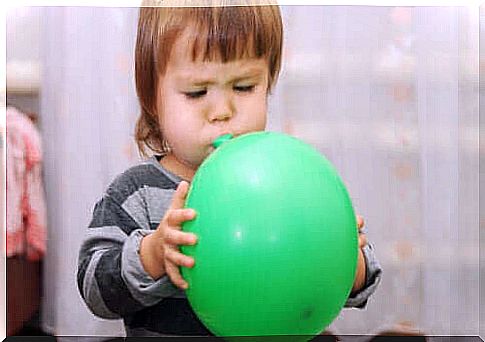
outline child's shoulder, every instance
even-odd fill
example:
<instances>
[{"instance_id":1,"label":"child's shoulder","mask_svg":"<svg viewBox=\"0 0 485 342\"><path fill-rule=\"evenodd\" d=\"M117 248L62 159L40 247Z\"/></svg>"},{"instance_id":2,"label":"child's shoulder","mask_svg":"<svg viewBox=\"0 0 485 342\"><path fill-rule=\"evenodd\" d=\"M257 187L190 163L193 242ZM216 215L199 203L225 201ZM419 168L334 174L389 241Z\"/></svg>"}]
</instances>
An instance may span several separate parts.
<instances>
[{"instance_id":1,"label":"child's shoulder","mask_svg":"<svg viewBox=\"0 0 485 342\"><path fill-rule=\"evenodd\" d=\"M179 181L176 179L160 165L156 157L152 157L129 168L120 174L116 176L107 189L106 194L112 197L121 197L125 198L143 189L152 188L156 188L166 190L175 190Z\"/></svg>"}]
</instances>

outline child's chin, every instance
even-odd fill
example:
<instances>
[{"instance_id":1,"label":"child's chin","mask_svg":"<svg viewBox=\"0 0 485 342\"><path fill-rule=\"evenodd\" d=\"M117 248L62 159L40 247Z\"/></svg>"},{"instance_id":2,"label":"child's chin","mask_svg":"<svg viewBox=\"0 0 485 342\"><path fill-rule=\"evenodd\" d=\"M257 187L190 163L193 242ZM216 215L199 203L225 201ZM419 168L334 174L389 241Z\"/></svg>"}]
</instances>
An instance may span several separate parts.
<instances>
[{"instance_id":1,"label":"child's chin","mask_svg":"<svg viewBox=\"0 0 485 342\"><path fill-rule=\"evenodd\" d=\"M198 165L196 166L200 166L208 156L214 152L215 148L211 146L209 147L208 147L206 151L202 154L200 159L194 162Z\"/></svg>"}]
</instances>

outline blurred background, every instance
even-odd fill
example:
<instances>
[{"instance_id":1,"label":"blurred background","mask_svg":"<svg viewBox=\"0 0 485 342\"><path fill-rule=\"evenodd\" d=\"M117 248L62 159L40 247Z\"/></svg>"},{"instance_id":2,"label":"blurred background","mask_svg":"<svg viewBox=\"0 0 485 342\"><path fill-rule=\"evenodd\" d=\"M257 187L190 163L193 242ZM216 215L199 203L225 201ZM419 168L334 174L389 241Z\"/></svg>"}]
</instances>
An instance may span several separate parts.
<instances>
[{"instance_id":1,"label":"blurred background","mask_svg":"<svg viewBox=\"0 0 485 342\"><path fill-rule=\"evenodd\" d=\"M384 331L397 331L431 335L476 335L484 329L479 320L479 15L479 7L294 6L282 6L285 40L282 71L279 82L270 98L269 130L285 132L297 136L316 147L333 162L347 185L357 213L364 217L371 241L384 270L382 282L364 310L344 309L328 330L339 335L374 335ZM7 279L17 279L6 292L11 304L7 312L12 335L29 325L36 325L48 335L124 336L123 322L99 319L90 313L78 293L75 277L78 251L95 203L115 176L140 160L133 137L138 108L133 79L133 58L138 8L82 7L20 7L7 9L7 104L28 115L39 132L43 149L42 178L45 199L47 245L44 255L34 264L30 261L7 264Z\"/></svg>"}]
</instances>

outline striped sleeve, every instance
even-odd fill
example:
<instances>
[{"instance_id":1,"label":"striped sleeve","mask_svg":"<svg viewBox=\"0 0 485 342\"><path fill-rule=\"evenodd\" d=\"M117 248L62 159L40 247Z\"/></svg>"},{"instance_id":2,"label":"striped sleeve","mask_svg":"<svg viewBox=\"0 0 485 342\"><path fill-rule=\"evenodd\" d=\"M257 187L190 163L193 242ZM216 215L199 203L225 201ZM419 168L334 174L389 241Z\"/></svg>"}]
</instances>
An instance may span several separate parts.
<instances>
[{"instance_id":1,"label":"striped sleeve","mask_svg":"<svg viewBox=\"0 0 485 342\"><path fill-rule=\"evenodd\" d=\"M138 185L125 175L115 181L104 196L95 206L93 216L80 250L77 277L78 287L82 297L90 310L96 315L103 318L116 319L128 316L142 309L154 305L162 299L175 293L176 289L166 275L156 281L147 274L141 263L139 255L139 248L142 238L151 232L154 225L150 220L146 200L142 195L147 185Z\"/></svg>"},{"instance_id":2,"label":"striped sleeve","mask_svg":"<svg viewBox=\"0 0 485 342\"><path fill-rule=\"evenodd\" d=\"M368 243L367 245L362 248L362 249L366 263L366 279L365 284L361 290L348 298L346 304L345 302L345 307L353 307L361 309L365 308L367 304L368 299L375 291L377 287L381 280L382 268L375 254L372 244Z\"/></svg>"}]
</instances>

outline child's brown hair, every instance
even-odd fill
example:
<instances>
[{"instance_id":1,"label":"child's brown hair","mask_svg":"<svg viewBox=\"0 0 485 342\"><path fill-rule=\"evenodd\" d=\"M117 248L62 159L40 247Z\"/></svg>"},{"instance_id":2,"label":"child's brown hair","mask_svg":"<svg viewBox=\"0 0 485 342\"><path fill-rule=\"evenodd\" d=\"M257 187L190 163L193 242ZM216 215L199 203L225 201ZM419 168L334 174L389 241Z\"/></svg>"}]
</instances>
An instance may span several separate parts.
<instances>
[{"instance_id":1,"label":"child's brown hair","mask_svg":"<svg viewBox=\"0 0 485 342\"><path fill-rule=\"evenodd\" d=\"M147 148L156 153L164 154L169 150L159 126L157 111L158 81L160 77L164 75L172 47L177 39L187 27L193 28L197 34L194 38L192 48L192 57L194 61L199 58L211 61L218 60L225 62L247 57L252 58L265 58L268 62L269 72L268 93L276 82L280 69L282 46L282 23L280 11L278 5L258 5L252 6L178 7L140 7L137 38L135 52L135 72L136 88L141 110L135 129L135 137L140 153L146 157Z\"/></svg>"}]
</instances>

